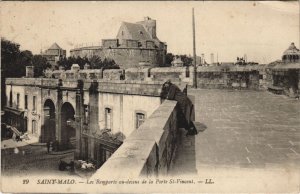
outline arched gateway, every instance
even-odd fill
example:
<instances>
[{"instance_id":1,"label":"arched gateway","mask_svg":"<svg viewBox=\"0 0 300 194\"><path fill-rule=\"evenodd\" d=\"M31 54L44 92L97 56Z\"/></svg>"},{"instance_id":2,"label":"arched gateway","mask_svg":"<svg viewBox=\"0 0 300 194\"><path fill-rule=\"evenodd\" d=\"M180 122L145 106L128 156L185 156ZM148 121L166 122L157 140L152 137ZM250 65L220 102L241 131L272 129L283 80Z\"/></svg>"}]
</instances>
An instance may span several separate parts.
<instances>
[{"instance_id":1,"label":"arched gateway","mask_svg":"<svg viewBox=\"0 0 300 194\"><path fill-rule=\"evenodd\" d=\"M73 107L69 102L66 102L62 105L61 110L61 147L62 149L66 149L75 148L76 146L76 130L74 126L75 122L75 111Z\"/></svg>"}]
</instances>

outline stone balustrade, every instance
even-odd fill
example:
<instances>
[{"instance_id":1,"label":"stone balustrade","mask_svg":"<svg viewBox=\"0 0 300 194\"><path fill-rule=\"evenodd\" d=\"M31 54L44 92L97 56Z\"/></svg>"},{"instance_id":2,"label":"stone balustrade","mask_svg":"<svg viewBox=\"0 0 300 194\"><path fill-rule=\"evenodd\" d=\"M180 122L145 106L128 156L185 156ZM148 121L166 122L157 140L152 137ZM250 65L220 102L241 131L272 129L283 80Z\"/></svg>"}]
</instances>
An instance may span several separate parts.
<instances>
[{"instance_id":1,"label":"stone balustrade","mask_svg":"<svg viewBox=\"0 0 300 194\"><path fill-rule=\"evenodd\" d=\"M123 178L137 178L143 176L151 177L152 176L162 176L167 175L172 163L178 143L177 109L177 102L173 101L165 100L143 124L129 136L119 148L90 179L108 179L115 180Z\"/></svg>"}]
</instances>

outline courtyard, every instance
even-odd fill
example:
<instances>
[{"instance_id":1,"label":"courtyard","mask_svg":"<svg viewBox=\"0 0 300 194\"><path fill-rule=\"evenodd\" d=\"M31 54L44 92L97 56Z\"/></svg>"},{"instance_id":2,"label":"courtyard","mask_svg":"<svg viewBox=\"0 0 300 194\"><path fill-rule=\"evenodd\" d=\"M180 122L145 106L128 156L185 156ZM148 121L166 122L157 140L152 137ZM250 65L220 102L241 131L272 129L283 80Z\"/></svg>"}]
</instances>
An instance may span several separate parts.
<instances>
[{"instance_id":1,"label":"courtyard","mask_svg":"<svg viewBox=\"0 0 300 194\"><path fill-rule=\"evenodd\" d=\"M186 137L184 130L181 139L181 143L179 146L172 173L176 175L183 174L196 174L200 175L205 174L205 171L215 169L226 169L242 171L277 169L298 169L300 162L300 101L296 99L292 99L284 96L276 95L267 92L257 91L219 90L211 90L199 89L197 90L189 89L189 94L195 96L197 128L199 132L197 136L190 136Z\"/></svg>"}]
</instances>

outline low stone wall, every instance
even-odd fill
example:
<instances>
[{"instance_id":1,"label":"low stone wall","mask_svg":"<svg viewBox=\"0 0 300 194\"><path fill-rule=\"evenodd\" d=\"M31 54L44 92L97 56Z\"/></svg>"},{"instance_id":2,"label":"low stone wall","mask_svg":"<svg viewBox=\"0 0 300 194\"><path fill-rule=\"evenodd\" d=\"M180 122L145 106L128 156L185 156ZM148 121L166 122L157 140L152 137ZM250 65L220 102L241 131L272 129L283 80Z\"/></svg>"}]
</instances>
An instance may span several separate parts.
<instances>
[{"instance_id":1,"label":"low stone wall","mask_svg":"<svg viewBox=\"0 0 300 194\"><path fill-rule=\"evenodd\" d=\"M100 169L98 169L91 179L103 179L116 180L122 178L137 178L141 176L145 176L149 177L154 176L167 175L169 170L172 165L172 160L179 141L178 137L177 114L177 102L173 101L165 100L153 114L136 130L129 136L119 148L104 164Z\"/></svg>"},{"instance_id":2,"label":"low stone wall","mask_svg":"<svg viewBox=\"0 0 300 194\"><path fill-rule=\"evenodd\" d=\"M107 69L109 70L104 70L103 73L103 79L108 80L121 80L123 79L124 71L123 69Z\"/></svg>"},{"instance_id":3,"label":"low stone wall","mask_svg":"<svg viewBox=\"0 0 300 194\"><path fill-rule=\"evenodd\" d=\"M45 88L51 88L56 89L54 88L61 87L67 89L72 89L70 90L78 89L81 83L83 90L88 91L91 87L91 83L96 82L97 84L97 91L99 92L106 93L125 94L147 96L151 96L160 97L163 83L164 82L154 81L126 80L112 80L98 79L92 80L88 79L86 80L70 79L58 80L60 79L38 78L6 78L6 85L23 86L31 86ZM179 85L180 88L185 87L180 85Z\"/></svg>"},{"instance_id":4,"label":"low stone wall","mask_svg":"<svg viewBox=\"0 0 300 194\"><path fill-rule=\"evenodd\" d=\"M234 88L243 89L266 89L267 82L263 80L264 69L262 67L254 66L224 66L226 67L218 66L214 66L204 67L202 66L197 68L197 84L198 88L219 88L217 89L229 88L236 89ZM192 86L194 74L194 67L165 67L163 68L134 69L129 69L125 71L125 80L148 80L159 81L163 82L167 80L171 80L174 84L186 84Z\"/></svg>"},{"instance_id":5,"label":"low stone wall","mask_svg":"<svg viewBox=\"0 0 300 194\"><path fill-rule=\"evenodd\" d=\"M58 85L59 81L58 79L40 78L6 78L5 83L7 85L17 85L24 86L22 85L33 86L41 86L41 85L49 87L54 87Z\"/></svg>"},{"instance_id":6,"label":"low stone wall","mask_svg":"<svg viewBox=\"0 0 300 194\"><path fill-rule=\"evenodd\" d=\"M144 68L140 69L136 68L130 68L125 70L125 79L128 80L147 80L147 78L150 78L150 68Z\"/></svg>"},{"instance_id":7,"label":"low stone wall","mask_svg":"<svg viewBox=\"0 0 300 194\"><path fill-rule=\"evenodd\" d=\"M58 70L51 72L52 71L46 73L46 77L53 77L63 79L80 79L95 80L93 79L102 80L116 80L137 81L153 81L164 82L168 80L178 85L186 84L192 86L194 74L194 67L161 67L159 68L131 68L127 69L93 70L94 69L74 71L70 70L64 71ZM198 88L216 88L221 89L225 88L234 89L268 89L267 85L270 85L272 81L264 65L258 65L238 66L233 65L229 66L209 66L207 67L203 66L197 67L197 84Z\"/></svg>"}]
</instances>

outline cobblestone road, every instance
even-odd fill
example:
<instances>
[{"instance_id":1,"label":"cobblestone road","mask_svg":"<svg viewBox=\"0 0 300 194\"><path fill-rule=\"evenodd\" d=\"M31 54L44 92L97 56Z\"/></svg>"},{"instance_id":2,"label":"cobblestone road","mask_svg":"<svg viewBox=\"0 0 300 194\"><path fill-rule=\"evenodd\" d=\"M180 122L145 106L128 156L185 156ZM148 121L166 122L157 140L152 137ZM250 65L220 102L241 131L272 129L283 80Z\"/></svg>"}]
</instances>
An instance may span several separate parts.
<instances>
[{"instance_id":1,"label":"cobblestone road","mask_svg":"<svg viewBox=\"0 0 300 194\"><path fill-rule=\"evenodd\" d=\"M59 171L58 169L59 159L66 159L70 160L74 157L72 152L63 152L62 154L56 153L58 154L48 154L46 146L36 145L26 145L28 146L19 147L19 153L17 154L14 153L13 148L1 150L1 169L2 175L9 176L21 175L25 176L29 174L33 175L34 174L39 174L39 175L43 174L70 175L69 171ZM22 153L24 150L24 154Z\"/></svg>"},{"instance_id":2,"label":"cobblestone road","mask_svg":"<svg viewBox=\"0 0 300 194\"><path fill-rule=\"evenodd\" d=\"M197 128L205 131L199 132L198 136L188 137L182 136L182 143L179 147L174 167L174 173L183 172L189 173L196 172L195 168L199 170L206 167L261 168L263 169L271 167L281 168L289 166L293 168L300 165L300 101L282 96L279 96L265 92L253 91L204 90L194 90L190 89L189 94L194 95L196 99L196 114Z\"/></svg>"}]
</instances>

